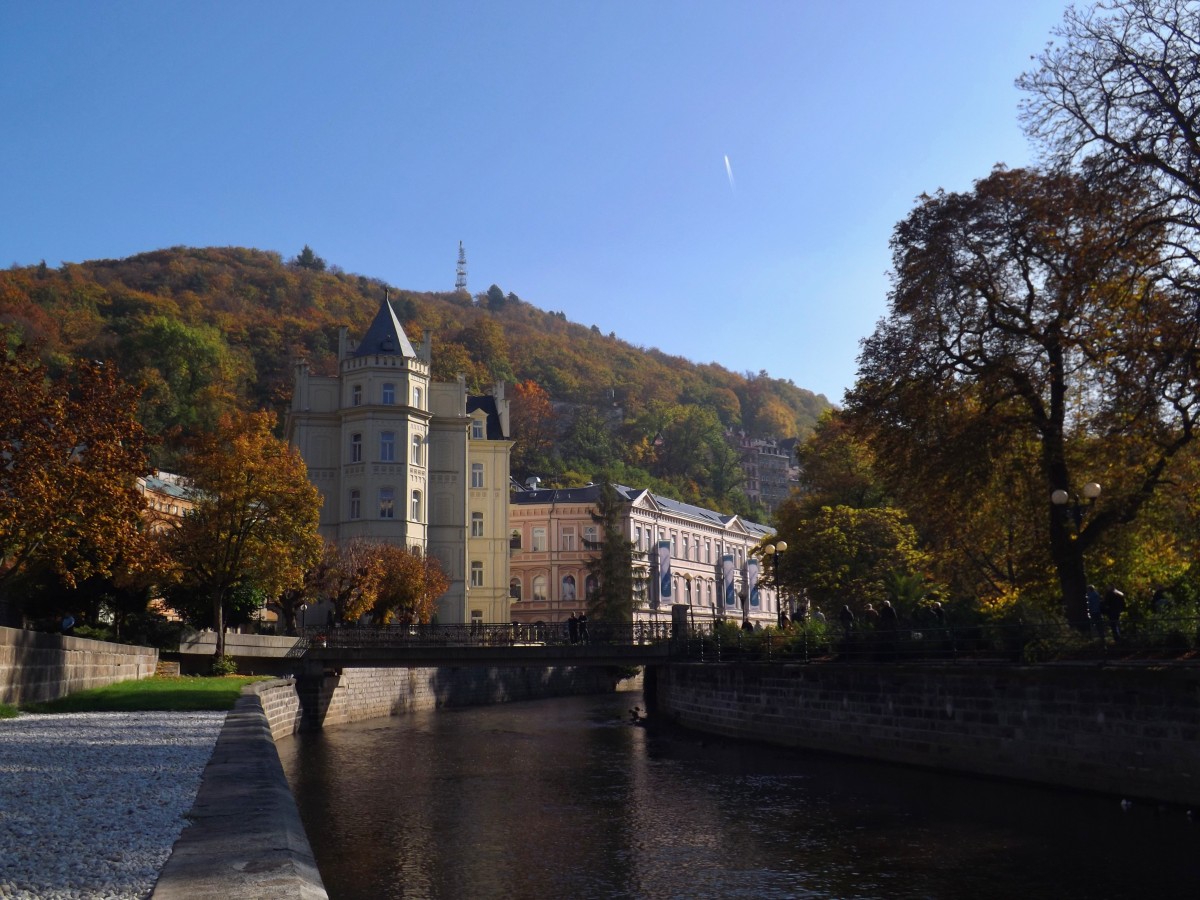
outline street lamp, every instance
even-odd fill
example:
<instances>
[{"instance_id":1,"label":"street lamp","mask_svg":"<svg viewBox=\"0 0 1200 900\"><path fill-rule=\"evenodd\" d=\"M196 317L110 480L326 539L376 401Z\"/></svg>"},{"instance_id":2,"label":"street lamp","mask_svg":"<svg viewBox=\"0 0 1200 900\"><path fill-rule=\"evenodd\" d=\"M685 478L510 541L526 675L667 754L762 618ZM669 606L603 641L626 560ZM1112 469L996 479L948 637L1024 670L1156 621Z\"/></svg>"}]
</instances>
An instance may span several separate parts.
<instances>
[{"instance_id":1,"label":"street lamp","mask_svg":"<svg viewBox=\"0 0 1200 900\"><path fill-rule=\"evenodd\" d=\"M768 544L763 549L764 556L772 562L772 573L775 583L777 599L777 624L782 628L784 624L783 619L785 611L783 603L783 591L778 576L778 570L781 555L787 550L788 546L787 542L781 540L774 544Z\"/></svg>"},{"instance_id":2,"label":"street lamp","mask_svg":"<svg viewBox=\"0 0 1200 900\"><path fill-rule=\"evenodd\" d=\"M1087 501L1086 505L1078 498L1074 498L1066 489L1056 489L1051 493L1051 503L1062 509L1063 515L1073 521L1077 532L1081 527L1085 513L1100 495L1102 490L1101 485L1096 482L1089 482L1081 489L1082 499Z\"/></svg>"},{"instance_id":3,"label":"street lamp","mask_svg":"<svg viewBox=\"0 0 1200 900\"><path fill-rule=\"evenodd\" d=\"M301 627L302 633L305 626L306 612L308 607L306 603L302 603L299 607L300 616L301 620Z\"/></svg>"},{"instance_id":4,"label":"street lamp","mask_svg":"<svg viewBox=\"0 0 1200 900\"><path fill-rule=\"evenodd\" d=\"M1082 488L1079 496L1074 496L1066 489L1060 488L1053 491L1050 497L1052 505L1061 514L1061 525L1057 528L1051 526L1051 547L1063 592L1064 607L1069 621L1076 627L1083 629L1087 627L1089 619L1086 597L1087 578L1085 562L1083 556L1083 543L1077 540L1081 536L1084 517L1101 493L1101 485L1096 482L1087 482ZM1074 533L1070 532L1069 522L1074 523Z\"/></svg>"}]
</instances>

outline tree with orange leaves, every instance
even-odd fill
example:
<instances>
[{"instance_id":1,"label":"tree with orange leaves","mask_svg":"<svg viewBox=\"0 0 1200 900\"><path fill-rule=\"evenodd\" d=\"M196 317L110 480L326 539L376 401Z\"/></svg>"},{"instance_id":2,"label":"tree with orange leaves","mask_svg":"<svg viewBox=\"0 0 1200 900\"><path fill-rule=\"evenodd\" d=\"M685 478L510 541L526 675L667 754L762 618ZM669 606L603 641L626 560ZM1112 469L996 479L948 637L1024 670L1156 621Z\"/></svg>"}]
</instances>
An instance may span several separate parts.
<instances>
[{"instance_id":1,"label":"tree with orange leaves","mask_svg":"<svg viewBox=\"0 0 1200 900\"><path fill-rule=\"evenodd\" d=\"M377 624L387 624L394 620L401 624L427 623L433 617L437 599L449 588L449 581L436 559L394 545L376 544L369 549L373 569L371 590L361 591L348 605L348 618L355 619L369 612Z\"/></svg>"},{"instance_id":2,"label":"tree with orange leaves","mask_svg":"<svg viewBox=\"0 0 1200 900\"><path fill-rule=\"evenodd\" d=\"M0 328L0 601L20 578L42 572L56 577L68 588L90 577L112 577L117 560L141 559L139 517L144 504L135 479L148 471L144 433L136 418L137 392L101 363L78 360L57 378L50 378L33 347L21 344Z\"/></svg>"}]
</instances>

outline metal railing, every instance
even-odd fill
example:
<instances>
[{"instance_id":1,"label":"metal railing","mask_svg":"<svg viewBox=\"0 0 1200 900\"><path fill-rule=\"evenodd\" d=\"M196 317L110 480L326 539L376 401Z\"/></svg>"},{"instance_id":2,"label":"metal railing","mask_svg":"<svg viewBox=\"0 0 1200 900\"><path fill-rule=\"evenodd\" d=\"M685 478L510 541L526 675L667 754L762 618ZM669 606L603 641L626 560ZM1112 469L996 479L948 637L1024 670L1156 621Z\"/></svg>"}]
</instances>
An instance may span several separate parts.
<instances>
[{"instance_id":1,"label":"metal railing","mask_svg":"<svg viewBox=\"0 0 1200 900\"><path fill-rule=\"evenodd\" d=\"M886 663L931 662L1038 664L1057 661L1108 662L1192 661L1200 665L1200 617L1156 617L1136 623L1124 623L1117 634L1107 624L1082 631L1059 623L979 623L959 625L903 625L894 629L860 627L846 629L839 624L802 620L785 629L743 629L730 622L699 622L676 634L669 622L641 622L629 624L590 623L572 634L566 623L541 624L369 625L310 626L299 629L299 641L289 656L302 654L310 648L550 647L563 648L592 645L641 646L668 644L671 658L704 662L746 661L792 663L827 661Z\"/></svg>"},{"instance_id":2,"label":"metal railing","mask_svg":"<svg viewBox=\"0 0 1200 900\"><path fill-rule=\"evenodd\" d=\"M1110 662L1192 661L1200 665L1200 617L1157 617L1137 623L1124 623L1116 634L1107 623L1082 630L1057 623L978 623L967 625L905 625L893 629L864 627L846 628L839 624L802 621L787 629L745 630L728 625L691 629L683 646L672 646L672 656L683 656L700 661L761 661L797 663L827 661L894 663L922 661L987 662L1034 664L1068 660Z\"/></svg>"},{"instance_id":3,"label":"metal railing","mask_svg":"<svg viewBox=\"0 0 1200 900\"><path fill-rule=\"evenodd\" d=\"M300 640L306 647L347 648L470 647L552 647L593 644L604 645L637 646L660 643L669 639L671 635L669 623L610 624L589 622L585 628L577 628L573 639L566 623L540 624L504 623L500 624L404 625L367 625L309 626L298 629Z\"/></svg>"}]
</instances>

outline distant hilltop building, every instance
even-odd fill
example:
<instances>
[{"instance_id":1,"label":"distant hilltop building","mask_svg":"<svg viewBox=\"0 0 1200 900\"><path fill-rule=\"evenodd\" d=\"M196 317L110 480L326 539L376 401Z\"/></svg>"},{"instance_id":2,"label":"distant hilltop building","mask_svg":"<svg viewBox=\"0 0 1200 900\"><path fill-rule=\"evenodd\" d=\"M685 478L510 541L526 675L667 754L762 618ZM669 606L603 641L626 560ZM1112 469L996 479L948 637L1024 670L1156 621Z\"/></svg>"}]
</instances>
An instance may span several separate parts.
<instances>
[{"instance_id":1,"label":"distant hilltop building","mask_svg":"<svg viewBox=\"0 0 1200 900\"><path fill-rule=\"evenodd\" d=\"M306 363L297 363L292 404L287 419L287 439L302 452L310 479L324 497L319 529L325 539L336 542L360 538L402 546L437 557L450 581L450 588L438 601L436 619L441 624L509 621L508 562L509 404L499 383L489 395L469 396L463 380L447 383L431 381L431 339L428 333L415 349L386 298L363 338L355 344L344 327L339 334L338 375L330 377L311 375Z\"/></svg>"}]
</instances>

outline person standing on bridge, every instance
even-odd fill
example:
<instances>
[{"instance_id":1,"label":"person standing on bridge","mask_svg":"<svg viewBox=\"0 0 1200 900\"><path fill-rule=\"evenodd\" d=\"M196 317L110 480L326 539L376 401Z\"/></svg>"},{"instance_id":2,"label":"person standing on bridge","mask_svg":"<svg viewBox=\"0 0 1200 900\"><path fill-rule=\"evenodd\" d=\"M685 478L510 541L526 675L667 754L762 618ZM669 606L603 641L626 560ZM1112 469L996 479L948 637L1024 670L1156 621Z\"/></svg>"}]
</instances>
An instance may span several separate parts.
<instances>
[{"instance_id":1,"label":"person standing on bridge","mask_svg":"<svg viewBox=\"0 0 1200 900\"><path fill-rule=\"evenodd\" d=\"M569 641L572 645L577 643L579 639L579 622L574 612L571 612L567 621L567 625Z\"/></svg>"},{"instance_id":2,"label":"person standing on bridge","mask_svg":"<svg viewBox=\"0 0 1200 900\"><path fill-rule=\"evenodd\" d=\"M588 643L590 638L588 630L588 617L586 612L581 612L578 618L579 638L580 642L585 644Z\"/></svg>"}]
</instances>

